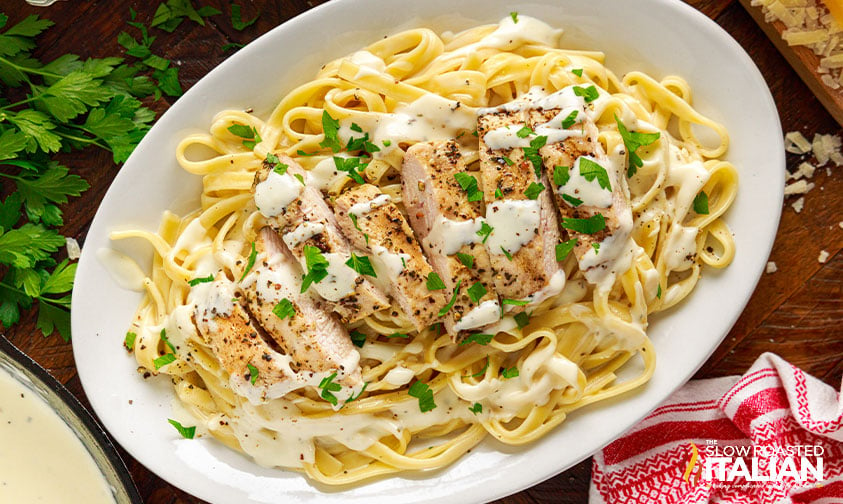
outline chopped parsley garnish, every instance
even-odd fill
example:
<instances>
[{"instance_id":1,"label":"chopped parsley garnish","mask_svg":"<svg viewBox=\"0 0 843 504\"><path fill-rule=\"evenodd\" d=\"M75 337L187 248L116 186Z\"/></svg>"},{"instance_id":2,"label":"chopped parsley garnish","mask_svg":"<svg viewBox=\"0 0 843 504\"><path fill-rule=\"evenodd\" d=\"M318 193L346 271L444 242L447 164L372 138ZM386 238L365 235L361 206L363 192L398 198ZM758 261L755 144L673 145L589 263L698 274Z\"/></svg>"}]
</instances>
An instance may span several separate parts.
<instances>
[{"instance_id":1,"label":"chopped parsley garnish","mask_svg":"<svg viewBox=\"0 0 843 504\"><path fill-rule=\"evenodd\" d=\"M513 22L514 23L518 23L518 15L517 11L513 11L511 12L510 13L510 17L512 18Z\"/></svg>"},{"instance_id":2,"label":"chopped parsley garnish","mask_svg":"<svg viewBox=\"0 0 843 504\"><path fill-rule=\"evenodd\" d=\"M366 334L356 330L352 330L350 333L350 337L353 344L358 347L362 348L364 346L367 337Z\"/></svg>"},{"instance_id":3,"label":"chopped parsley garnish","mask_svg":"<svg viewBox=\"0 0 843 504\"><path fill-rule=\"evenodd\" d=\"M454 290L451 298L448 304L444 307L438 312L438 316L441 317L445 316L452 308L456 301L457 295L461 286L462 280L459 280Z\"/></svg>"},{"instance_id":4,"label":"chopped parsley garnish","mask_svg":"<svg viewBox=\"0 0 843 504\"><path fill-rule=\"evenodd\" d=\"M350 127L351 130L357 132L363 132L363 129L358 124L354 123L352 123Z\"/></svg>"},{"instance_id":5,"label":"chopped parsley garnish","mask_svg":"<svg viewBox=\"0 0 843 504\"><path fill-rule=\"evenodd\" d=\"M483 221L480 229L476 233L478 236L483 237L482 244L486 242L493 229L487 222Z\"/></svg>"},{"instance_id":6,"label":"chopped parsley garnish","mask_svg":"<svg viewBox=\"0 0 843 504\"><path fill-rule=\"evenodd\" d=\"M482 406L479 402L475 402L472 406L468 408L473 414L477 415L478 413L482 413Z\"/></svg>"},{"instance_id":7,"label":"chopped parsley garnish","mask_svg":"<svg viewBox=\"0 0 843 504\"><path fill-rule=\"evenodd\" d=\"M306 185L304 179L303 175L297 173L293 175L300 183L302 186Z\"/></svg>"},{"instance_id":8,"label":"chopped parsley garnish","mask_svg":"<svg viewBox=\"0 0 843 504\"><path fill-rule=\"evenodd\" d=\"M562 126L564 129L568 129L576 123L579 112L578 110L573 110L562 122Z\"/></svg>"},{"instance_id":9,"label":"chopped parsley garnish","mask_svg":"<svg viewBox=\"0 0 843 504\"><path fill-rule=\"evenodd\" d=\"M579 77L582 77L583 73L583 69L581 68L577 68L579 69L572 69L571 72L575 75Z\"/></svg>"},{"instance_id":10,"label":"chopped parsley garnish","mask_svg":"<svg viewBox=\"0 0 843 504\"><path fill-rule=\"evenodd\" d=\"M476 304L479 300L483 298L487 292L487 290L481 282L477 282L467 289L467 293L472 302Z\"/></svg>"},{"instance_id":11,"label":"chopped parsley garnish","mask_svg":"<svg viewBox=\"0 0 843 504\"><path fill-rule=\"evenodd\" d=\"M196 427L194 426L188 427L184 427L181 423L177 421L172 419L168 419L168 422L181 434L183 438L190 439L194 439Z\"/></svg>"},{"instance_id":12,"label":"chopped parsley garnish","mask_svg":"<svg viewBox=\"0 0 843 504\"><path fill-rule=\"evenodd\" d=\"M657 290L656 296L657 298L661 299L662 293L661 285L659 283Z\"/></svg>"},{"instance_id":13,"label":"chopped parsley garnish","mask_svg":"<svg viewBox=\"0 0 843 504\"><path fill-rule=\"evenodd\" d=\"M352 252L349 259L344 263L361 275L367 275L376 278L377 276L368 256L358 256Z\"/></svg>"},{"instance_id":14,"label":"chopped parsley garnish","mask_svg":"<svg viewBox=\"0 0 843 504\"><path fill-rule=\"evenodd\" d=\"M530 127L529 127L525 125L515 133L518 138L525 138L535 133L534 132Z\"/></svg>"},{"instance_id":15,"label":"chopped parsley garnish","mask_svg":"<svg viewBox=\"0 0 843 504\"><path fill-rule=\"evenodd\" d=\"M500 246L500 248L502 252L506 257L509 261L512 261L513 255L502 246Z\"/></svg>"},{"instance_id":16,"label":"chopped parsley garnish","mask_svg":"<svg viewBox=\"0 0 843 504\"><path fill-rule=\"evenodd\" d=\"M288 165L280 162L280 160L275 154L271 153L267 153L266 159L266 163L272 167L272 171L280 175L284 175L288 169Z\"/></svg>"},{"instance_id":17,"label":"chopped parsley garnish","mask_svg":"<svg viewBox=\"0 0 843 504\"><path fill-rule=\"evenodd\" d=\"M423 413L435 409L437 406L434 401L433 393L428 385L419 381L417 381L411 385L408 391L409 395L418 399L420 411Z\"/></svg>"},{"instance_id":18,"label":"chopped parsley garnish","mask_svg":"<svg viewBox=\"0 0 843 504\"><path fill-rule=\"evenodd\" d=\"M254 266L257 254L256 248L255 246L255 242L251 242L251 251L247 260L247 265L239 280L241 283L252 268Z\"/></svg>"},{"instance_id":19,"label":"chopped parsley garnish","mask_svg":"<svg viewBox=\"0 0 843 504\"><path fill-rule=\"evenodd\" d=\"M333 158L336 167L338 171L346 172L348 177L360 184L366 183L361 174L367 168L367 163L363 163L359 157L352 157L346 158L335 156Z\"/></svg>"},{"instance_id":20,"label":"chopped parsley garnish","mask_svg":"<svg viewBox=\"0 0 843 504\"><path fill-rule=\"evenodd\" d=\"M650 145L660 138L660 133L649 133L629 132L619 118L615 115L615 120L618 126L618 130L622 138L626 151L627 149L629 164L628 162L627 174L628 178L632 177L643 164L643 160L635 153L638 148Z\"/></svg>"},{"instance_id":21,"label":"chopped parsley garnish","mask_svg":"<svg viewBox=\"0 0 843 504\"><path fill-rule=\"evenodd\" d=\"M476 333L470 335L463 339L460 343L461 346L467 345L471 343L476 343L480 345L485 346L490 343L494 336L493 334L486 334Z\"/></svg>"},{"instance_id":22,"label":"chopped parsley garnish","mask_svg":"<svg viewBox=\"0 0 843 504\"><path fill-rule=\"evenodd\" d=\"M530 143L530 147L524 147L523 150L525 156L533 165L536 176L540 178L543 164L542 159L539 153L539 149L545 146L547 140L547 136L536 136Z\"/></svg>"},{"instance_id":23,"label":"chopped parsley garnish","mask_svg":"<svg viewBox=\"0 0 843 504\"><path fill-rule=\"evenodd\" d=\"M137 335L136 333L132 332L127 332L125 337L124 340L124 345L130 352L133 351L134 346Z\"/></svg>"},{"instance_id":24,"label":"chopped parsley garnish","mask_svg":"<svg viewBox=\"0 0 843 504\"><path fill-rule=\"evenodd\" d=\"M273 307L272 311L275 315L281 319L288 318L286 317L293 318L295 315L295 308L292 302L289 299L285 298L280 301Z\"/></svg>"},{"instance_id":25,"label":"chopped parsley garnish","mask_svg":"<svg viewBox=\"0 0 843 504\"><path fill-rule=\"evenodd\" d=\"M303 250L307 269L307 274L303 276L301 291L303 293L309 288L312 283L318 283L328 275L327 269L329 262L324 256L319 248L306 244Z\"/></svg>"},{"instance_id":26,"label":"chopped parsley garnish","mask_svg":"<svg viewBox=\"0 0 843 504\"><path fill-rule=\"evenodd\" d=\"M708 195L704 191L700 191L693 201L693 208L696 213L701 215L705 215L709 214L709 200Z\"/></svg>"},{"instance_id":27,"label":"chopped parsley garnish","mask_svg":"<svg viewBox=\"0 0 843 504\"><path fill-rule=\"evenodd\" d=\"M501 156L501 159L508 165L506 166L510 166L514 165L514 161L510 158L506 156Z\"/></svg>"},{"instance_id":28,"label":"chopped parsley garnish","mask_svg":"<svg viewBox=\"0 0 843 504\"><path fill-rule=\"evenodd\" d=\"M468 195L468 202L482 201L483 197L483 193L478 188L478 182L475 177L462 172L454 174L454 177L460 186Z\"/></svg>"},{"instance_id":29,"label":"chopped parsley garnish","mask_svg":"<svg viewBox=\"0 0 843 504\"><path fill-rule=\"evenodd\" d=\"M231 15L231 23L233 28L238 31L242 31L256 22L259 16L257 15L249 21L244 21L242 17L241 6L237 4L232 3L230 7Z\"/></svg>"},{"instance_id":30,"label":"chopped parsley garnish","mask_svg":"<svg viewBox=\"0 0 843 504\"><path fill-rule=\"evenodd\" d=\"M175 361L177 357L172 353L168 353L154 359L153 363L156 370L157 370Z\"/></svg>"},{"instance_id":31,"label":"chopped parsley garnish","mask_svg":"<svg viewBox=\"0 0 843 504\"><path fill-rule=\"evenodd\" d=\"M358 215L353 213L349 213L348 215L352 222L355 228L356 229L362 233L363 232L358 223ZM369 244L369 237L368 233L363 233L364 238L367 245Z\"/></svg>"},{"instance_id":32,"label":"chopped parsley garnish","mask_svg":"<svg viewBox=\"0 0 843 504\"><path fill-rule=\"evenodd\" d=\"M250 363L246 365L249 372L250 382L253 386L255 384L258 378L259 374L259 372L257 368Z\"/></svg>"},{"instance_id":33,"label":"chopped parsley garnish","mask_svg":"<svg viewBox=\"0 0 843 504\"><path fill-rule=\"evenodd\" d=\"M578 86L574 86L573 89L575 95L583 97L586 103L590 103L599 97L599 93L594 85L585 88Z\"/></svg>"},{"instance_id":34,"label":"chopped parsley garnish","mask_svg":"<svg viewBox=\"0 0 843 504\"><path fill-rule=\"evenodd\" d=\"M519 376L519 371L516 365L512 367L507 369L506 368L502 370L501 375L504 379L509 379L514 378Z\"/></svg>"},{"instance_id":35,"label":"chopped parsley garnish","mask_svg":"<svg viewBox=\"0 0 843 504\"><path fill-rule=\"evenodd\" d=\"M586 219L576 218L562 218L562 227L567 229L585 234L594 234L605 229L606 227L604 215L598 213Z\"/></svg>"},{"instance_id":36,"label":"chopped parsley garnish","mask_svg":"<svg viewBox=\"0 0 843 504\"><path fill-rule=\"evenodd\" d=\"M308 153L300 149L298 149L296 153L296 154L300 156L309 157L313 156L317 154L316 152L310 153Z\"/></svg>"},{"instance_id":37,"label":"chopped parsley garnish","mask_svg":"<svg viewBox=\"0 0 843 504\"><path fill-rule=\"evenodd\" d=\"M318 144L325 148L329 148L335 153L340 151L342 147L338 137L339 121L331 117L327 111L323 109L322 124L324 136L324 140Z\"/></svg>"},{"instance_id":38,"label":"chopped parsley garnish","mask_svg":"<svg viewBox=\"0 0 843 504\"><path fill-rule=\"evenodd\" d=\"M401 338L405 339L410 337L408 336L410 335L403 333L396 332L385 336L388 338Z\"/></svg>"},{"instance_id":39,"label":"chopped parsley garnish","mask_svg":"<svg viewBox=\"0 0 843 504\"><path fill-rule=\"evenodd\" d=\"M171 352L175 354L176 353L176 349L174 345L169 340L166 334L166 329L161 328L163 329L160 332L160 337L165 344L171 351Z\"/></svg>"},{"instance_id":40,"label":"chopped parsley garnish","mask_svg":"<svg viewBox=\"0 0 843 504\"><path fill-rule=\"evenodd\" d=\"M496 188L494 194L495 198L502 198L502 192L500 188L498 188L500 187Z\"/></svg>"},{"instance_id":41,"label":"chopped parsley garnish","mask_svg":"<svg viewBox=\"0 0 843 504\"><path fill-rule=\"evenodd\" d=\"M288 168L288 164L278 163L273 168L273 172L274 172L280 175L284 175Z\"/></svg>"},{"instance_id":42,"label":"chopped parsley garnish","mask_svg":"<svg viewBox=\"0 0 843 504\"><path fill-rule=\"evenodd\" d=\"M387 147L391 146L392 143L391 140L387 139L385 140L383 140L382 143L385 146L383 147Z\"/></svg>"},{"instance_id":43,"label":"chopped parsley garnish","mask_svg":"<svg viewBox=\"0 0 843 504\"><path fill-rule=\"evenodd\" d=\"M562 199L569 203L571 206L576 207L582 204L584 202L583 201L567 194L562 194Z\"/></svg>"},{"instance_id":44,"label":"chopped parsley garnish","mask_svg":"<svg viewBox=\"0 0 843 504\"><path fill-rule=\"evenodd\" d=\"M485 364L483 368L478 372L468 376L471 377L478 377L484 375L489 366L490 362L489 358L487 355Z\"/></svg>"},{"instance_id":45,"label":"chopped parsley garnish","mask_svg":"<svg viewBox=\"0 0 843 504\"><path fill-rule=\"evenodd\" d=\"M353 394L346 400L344 404L347 404L356 400L364 393L368 386L369 382L364 382L364 384L359 393L355 395Z\"/></svg>"},{"instance_id":46,"label":"chopped parsley garnish","mask_svg":"<svg viewBox=\"0 0 843 504\"><path fill-rule=\"evenodd\" d=\"M457 257L460 262L466 267L470 269L473 268L474 262L474 257L470 254L460 253L456 253Z\"/></svg>"},{"instance_id":47,"label":"chopped parsley garnish","mask_svg":"<svg viewBox=\"0 0 843 504\"><path fill-rule=\"evenodd\" d=\"M371 142L368 133L364 133L363 137L350 137L346 146L346 150L351 151L358 151L362 150L368 153L380 152L380 148ZM363 132L362 128L355 123L352 123L351 128L352 131Z\"/></svg>"},{"instance_id":48,"label":"chopped parsley garnish","mask_svg":"<svg viewBox=\"0 0 843 504\"><path fill-rule=\"evenodd\" d=\"M611 192L611 183L606 169L591 159L584 157L578 158L580 175L588 181L591 182L596 179L600 187Z\"/></svg>"},{"instance_id":49,"label":"chopped parsley garnish","mask_svg":"<svg viewBox=\"0 0 843 504\"><path fill-rule=\"evenodd\" d=\"M192 279L187 283L192 287L202 283L206 283L213 282L214 278L214 274L210 274L206 277L201 277Z\"/></svg>"},{"instance_id":50,"label":"chopped parsley garnish","mask_svg":"<svg viewBox=\"0 0 843 504\"><path fill-rule=\"evenodd\" d=\"M556 185L560 187L566 185L570 178L570 167L566 166L555 165L553 175L553 180Z\"/></svg>"},{"instance_id":51,"label":"chopped parsley garnish","mask_svg":"<svg viewBox=\"0 0 843 504\"><path fill-rule=\"evenodd\" d=\"M235 123L228 127L227 130L236 136L243 138L242 144L246 147L253 150L257 143L260 143L262 140L259 134L255 128L241 124Z\"/></svg>"},{"instance_id":52,"label":"chopped parsley garnish","mask_svg":"<svg viewBox=\"0 0 843 504\"><path fill-rule=\"evenodd\" d=\"M333 393L342 389L341 385L332 381L337 377L337 373L335 372L328 376L322 379L318 387L318 388L322 390L320 396L334 406L338 405L338 401L336 397Z\"/></svg>"},{"instance_id":53,"label":"chopped parsley garnish","mask_svg":"<svg viewBox=\"0 0 843 504\"><path fill-rule=\"evenodd\" d=\"M556 245L555 249L556 261L561 262L565 260L573 249L578 243L578 238L573 238L563 242Z\"/></svg>"},{"instance_id":54,"label":"chopped parsley garnish","mask_svg":"<svg viewBox=\"0 0 843 504\"><path fill-rule=\"evenodd\" d=\"M440 276L435 272L431 272L428 276L426 280L426 286L429 291L440 290L445 289L446 286Z\"/></svg>"},{"instance_id":55,"label":"chopped parsley garnish","mask_svg":"<svg viewBox=\"0 0 843 504\"><path fill-rule=\"evenodd\" d=\"M526 312L520 312L513 317L519 329L522 329L528 325L530 321L530 315Z\"/></svg>"},{"instance_id":56,"label":"chopped parsley garnish","mask_svg":"<svg viewBox=\"0 0 843 504\"><path fill-rule=\"evenodd\" d=\"M600 243L598 242L592 242L592 247L595 251L595 253L598 253L600 248Z\"/></svg>"},{"instance_id":57,"label":"chopped parsley garnish","mask_svg":"<svg viewBox=\"0 0 843 504\"><path fill-rule=\"evenodd\" d=\"M519 300L506 298L502 299L502 305L524 306L530 303L526 300Z\"/></svg>"},{"instance_id":58,"label":"chopped parsley garnish","mask_svg":"<svg viewBox=\"0 0 843 504\"><path fill-rule=\"evenodd\" d=\"M541 193L546 187L541 183L532 182L526 190L525 189L524 195L531 200L537 199Z\"/></svg>"}]
</instances>

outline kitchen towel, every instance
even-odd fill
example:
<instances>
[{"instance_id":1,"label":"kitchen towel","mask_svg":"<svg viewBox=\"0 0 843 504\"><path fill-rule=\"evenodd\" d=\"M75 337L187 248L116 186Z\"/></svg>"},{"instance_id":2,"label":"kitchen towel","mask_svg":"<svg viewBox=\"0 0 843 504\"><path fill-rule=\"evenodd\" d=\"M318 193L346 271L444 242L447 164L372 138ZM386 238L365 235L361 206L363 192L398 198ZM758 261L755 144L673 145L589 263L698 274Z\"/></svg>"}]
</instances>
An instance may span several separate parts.
<instances>
[{"instance_id":1,"label":"kitchen towel","mask_svg":"<svg viewBox=\"0 0 843 504\"><path fill-rule=\"evenodd\" d=\"M843 405L839 392L772 353L763 353L744 376L690 381L632 429L594 456L590 494L590 504L637 504L641 503L688 504L716 503L741 504L843 504Z\"/></svg>"}]
</instances>

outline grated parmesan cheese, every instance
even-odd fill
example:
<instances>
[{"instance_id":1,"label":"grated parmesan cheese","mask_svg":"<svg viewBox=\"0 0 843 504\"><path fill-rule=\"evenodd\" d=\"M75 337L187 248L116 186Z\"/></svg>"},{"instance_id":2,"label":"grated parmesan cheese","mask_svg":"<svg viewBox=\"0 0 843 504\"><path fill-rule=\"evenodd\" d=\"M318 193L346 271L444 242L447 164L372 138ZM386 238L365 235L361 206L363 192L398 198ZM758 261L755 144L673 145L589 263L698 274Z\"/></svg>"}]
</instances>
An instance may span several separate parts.
<instances>
[{"instance_id":1,"label":"grated parmesan cheese","mask_svg":"<svg viewBox=\"0 0 843 504\"><path fill-rule=\"evenodd\" d=\"M825 250L821 250L819 255L818 258L818 262L822 264L826 263L829 257L829 253Z\"/></svg>"},{"instance_id":2,"label":"grated parmesan cheese","mask_svg":"<svg viewBox=\"0 0 843 504\"><path fill-rule=\"evenodd\" d=\"M803 195L795 201L791 204L791 205L796 213L800 213L804 207L805 200Z\"/></svg>"},{"instance_id":3,"label":"grated parmesan cheese","mask_svg":"<svg viewBox=\"0 0 843 504\"><path fill-rule=\"evenodd\" d=\"M790 153L797 154L806 154L812 151L812 144L798 131L792 131L785 134L785 150Z\"/></svg>"},{"instance_id":4,"label":"grated parmesan cheese","mask_svg":"<svg viewBox=\"0 0 843 504\"><path fill-rule=\"evenodd\" d=\"M81 249L79 244L76 239L70 237L66 237L66 247L69 260L75 260L79 258L81 254Z\"/></svg>"},{"instance_id":5,"label":"grated parmesan cheese","mask_svg":"<svg viewBox=\"0 0 843 504\"><path fill-rule=\"evenodd\" d=\"M777 267L775 262L771 261L767 263L766 268L766 273L769 274L775 273L777 271Z\"/></svg>"},{"instance_id":6,"label":"grated parmesan cheese","mask_svg":"<svg viewBox=\"0 0 843 504\"><path fill-rule=\"evenodd\" d=\"M816 186L812 183L809 183L804 180L799 180L785 186L784 191L784 196L800 194L805 194L814 188Z\"/></svg>"}]
</instances>

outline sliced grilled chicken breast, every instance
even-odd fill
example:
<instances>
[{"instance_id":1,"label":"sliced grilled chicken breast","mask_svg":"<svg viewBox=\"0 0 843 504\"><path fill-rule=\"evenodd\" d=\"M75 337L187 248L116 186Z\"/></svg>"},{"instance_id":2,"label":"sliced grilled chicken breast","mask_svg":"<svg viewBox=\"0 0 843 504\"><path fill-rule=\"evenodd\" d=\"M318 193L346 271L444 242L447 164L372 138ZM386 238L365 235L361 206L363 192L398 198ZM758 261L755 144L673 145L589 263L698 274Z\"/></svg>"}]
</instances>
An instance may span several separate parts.
<instances>
[{"instance_id":1,"label":"sliced grilled chicken breast","mask_svg":"<svg viewBox=\"0 0 843 504\"><path fill-rule=\"evenodd\" d=\"M478 134L480 141L481 170L486 208L485 217L492 230L485 244L490 256L497 293L503 298L523 300L535 303L559 292L564 287L565 275L555 257L555 248L560 238L557 215L552 197L546 189L549 184L539 159L536 167L533 161L537 159L538 144L530 145L538 138L525 129L528 117L525 109L516 102L493 109L481 109L478 118Z\"/></svg>"},{"instance_id":2,"label":"sliced grilled chicken breast","mask_svg":"<svg viewBox=\"0 0 843 504\"><path fill-rule=\"evenodd\" d=\"M575 95L570 87L543 98L540 104L551 107L530 109L528 124L538 132L550 129L558 129L557 141L548 143L540 149L540 155L547 169L552 191L562 218L561 224L568 238L578 240L574 250L581 270L585 272L588 280L596 284L604 273L609 271L613 263L626 249L626 243L632 228L632 216L629 202L621 185L621 169L610 160L598 139L598 128L588 116L582 98ZM562 117L571 117L575 109L580 111L562 128Z\"/></svg>"},{"instance_id":3,"label":"sliced grilled chicken breast","mask_svg":"<svg viewBox=\"0 0 843 504\"><path fill-rule=\"evenodd\" d=\"M500 306L494 287L489 256L478 233L485 221L482 215L482 193L478 188L477 173L469 174L463 157L455 140L416 143L405 154L402 170L402 187L404 204L412 227L435 272L442 278L449 296L459 284L460 289L452 309L445 317L444 326L456 341L469 330L483 327L498 321L500 317Z\"/></svg>"},{"instance_id":4,"label":"sliced grilled chicken breast","mask_svg":"<svg viewBox=\"0 0 843 504\"><path fill-rule=\"evenodd\" d=\"M345 322L354 322L390 306L385 294L365 277L346 265L351 255L351 249L345 237L340 233L333 213L318 189L305 185L297 179L305 180L305 170L292 159L282 156L280 160L281 168L275 168L266 162L256 176L254 188L256 204L269 223L280 235L302 267L306 266L306 247L317 247L329 262L328 276L319 282L313 283L312 288L323 298L322 304L329 310L334 312Z\"/></svg>"},{"instance_id":5,"label":"sliced grilled chicken breast","mask_svg":"<svg viewBox=\"0 0 843 504\"><path fill-rule=\"evenodd\" d=\"M438 311L448 304L443 290L427 290L426 283L432 269L413 234L412 230L396 205L374 185L364 184L343 193L336 198L334 209L340 229L355 247L369 252L372 256L372 263L377 274L377 281L390 291L394 299L415 327L420 330L432 324L437 318Z\"/></svg>"}]
</instances>

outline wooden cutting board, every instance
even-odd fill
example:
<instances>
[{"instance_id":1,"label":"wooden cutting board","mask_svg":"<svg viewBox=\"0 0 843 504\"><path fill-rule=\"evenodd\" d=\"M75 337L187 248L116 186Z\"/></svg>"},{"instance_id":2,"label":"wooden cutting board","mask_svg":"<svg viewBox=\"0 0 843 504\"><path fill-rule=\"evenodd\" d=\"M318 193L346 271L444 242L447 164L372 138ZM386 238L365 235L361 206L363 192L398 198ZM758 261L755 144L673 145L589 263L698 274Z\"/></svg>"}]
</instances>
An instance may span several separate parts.
<instances>
[{"instance_id":1,"label":"wooden cutting board","mask_svg":"<svg viewBox=\"0 0 843 504\"><path fill-rule=\"evenodd\" d=\"M785 29L785 25L779 21L769 23L765 21L761 6L751 6L751 0L739 0L744 7L762 29L823 105L842 127L843 125L843 87L836 90L832 89L824 84L821 79L821 75L817 71L820 59L812 50L804 46L790 46L780 35Z\"/></svg>"}]
</instances>

